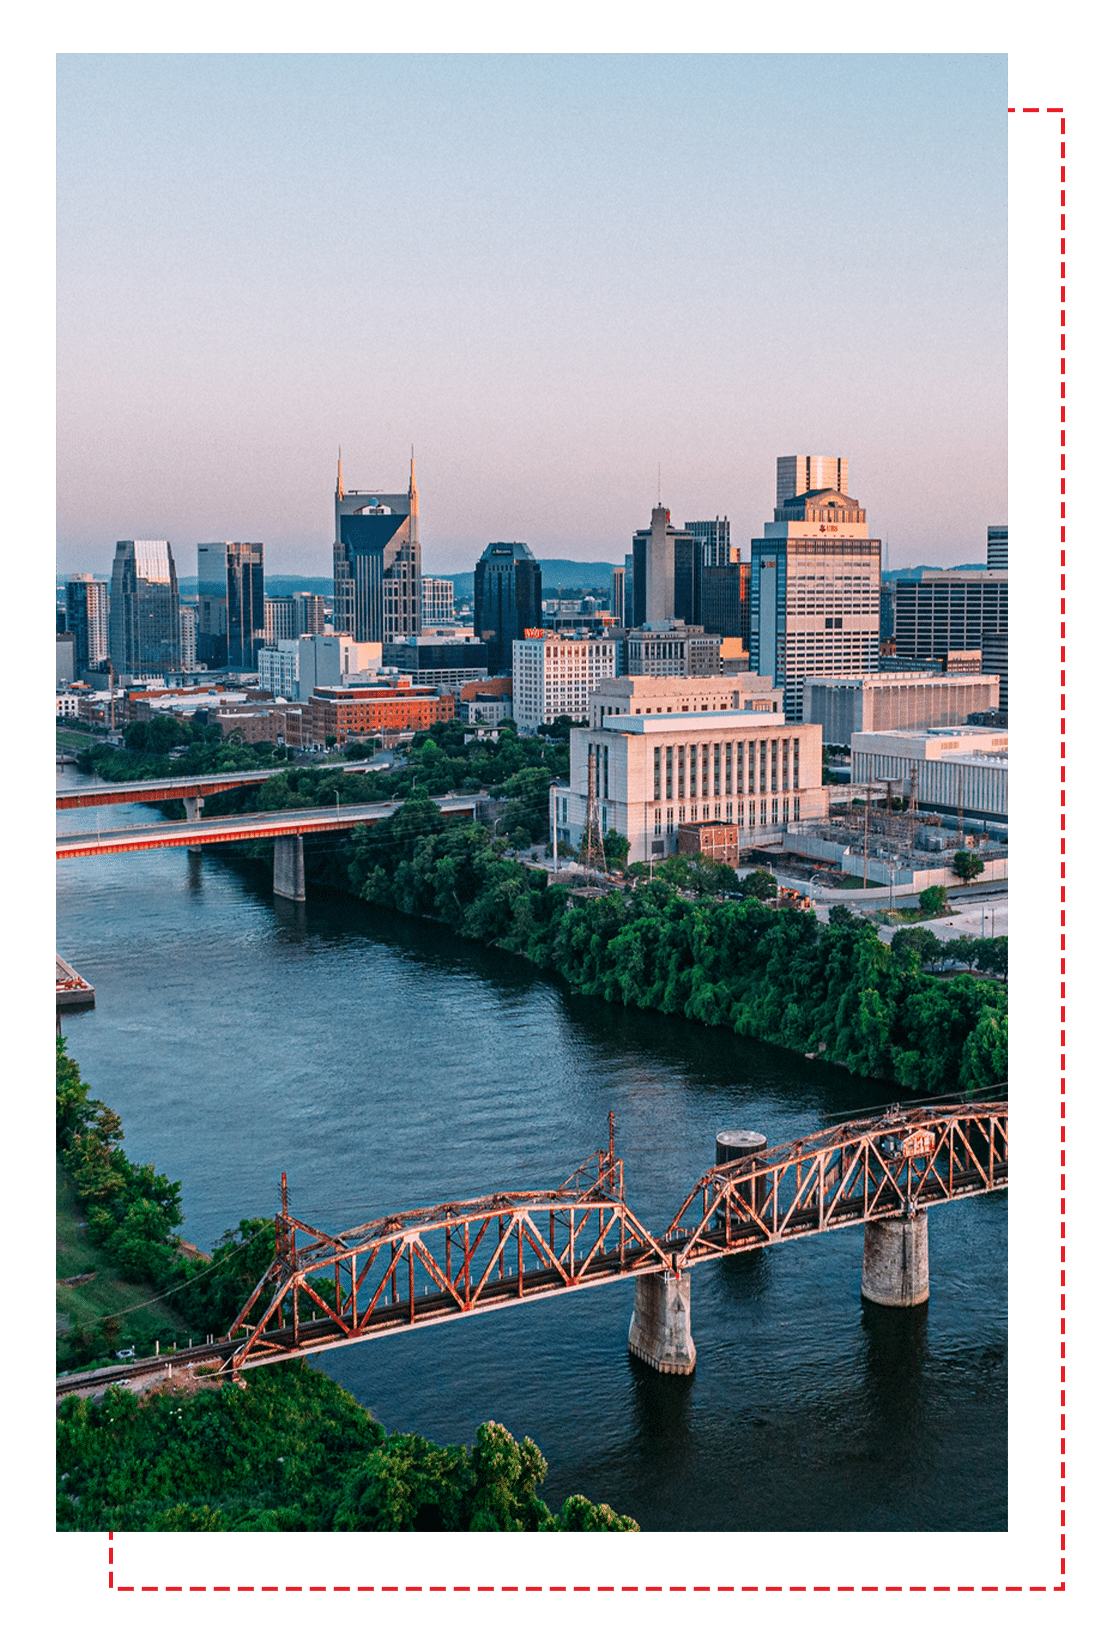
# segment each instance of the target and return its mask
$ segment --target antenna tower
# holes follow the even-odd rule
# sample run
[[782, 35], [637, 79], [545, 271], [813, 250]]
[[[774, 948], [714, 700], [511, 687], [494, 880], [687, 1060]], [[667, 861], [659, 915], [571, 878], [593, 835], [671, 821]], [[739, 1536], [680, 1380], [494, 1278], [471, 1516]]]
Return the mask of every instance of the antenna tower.
[[579, 850], [579, 860], [587, 867], [606, 874], [606, 865], [598, 802], [598, 772], [597, 747], [590, 744], [588, 758], [588, 784], [585, 822]]

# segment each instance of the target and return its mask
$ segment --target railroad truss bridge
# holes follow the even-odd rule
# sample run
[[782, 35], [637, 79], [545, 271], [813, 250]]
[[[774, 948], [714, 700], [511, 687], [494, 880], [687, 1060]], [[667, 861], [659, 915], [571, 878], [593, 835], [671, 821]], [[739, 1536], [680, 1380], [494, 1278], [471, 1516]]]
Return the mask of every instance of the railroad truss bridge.
[[1008, 1106], [1006, 1101], [896, 1106], [880, 1117], [851, 1121], [773, 1148], [752, 1132], [726, 1132], [718, 1137], [719, 1161], [700, 1178], [661, 1237], [651, 1233], [626, 1204], [622, 1161], [615, 1156], [613, 1116], [609, 1121], [609, 1143], [554, 1191], [504, 1193], [403, 1212], [330, 1234], [291, 1214], [284, 1173], [274, 1257], [224, 1338], [213, 1338], [167, 1364], [163, 1357], [58, 1380], [58, 1393], [191, 1366], [226, 1375], [407, 1329], [450, 1321], [625, 1278], [635, 1278], [635, 1303], [628, 1343], [632, 1353], [661, 1372], [691, 1373], [696, 1355], [690, 1328], [690, 1272], [703, 1262], [858, 1225], [864, 1228], [862, 1295], [877, 1304], [914, 1307], [928, 1300], [927, 1209], [1008, 1185]]

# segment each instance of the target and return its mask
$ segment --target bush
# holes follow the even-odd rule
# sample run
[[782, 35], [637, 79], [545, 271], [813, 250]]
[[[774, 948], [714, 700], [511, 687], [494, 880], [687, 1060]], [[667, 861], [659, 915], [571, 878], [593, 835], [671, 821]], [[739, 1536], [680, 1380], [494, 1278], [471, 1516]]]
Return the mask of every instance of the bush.
[[947, 891], [943, 886], [933, 885], [926, 888], [920, 893], [919, 900], [921, 908], [925, 913], [934, 916], [941, 915], [947, 911]]

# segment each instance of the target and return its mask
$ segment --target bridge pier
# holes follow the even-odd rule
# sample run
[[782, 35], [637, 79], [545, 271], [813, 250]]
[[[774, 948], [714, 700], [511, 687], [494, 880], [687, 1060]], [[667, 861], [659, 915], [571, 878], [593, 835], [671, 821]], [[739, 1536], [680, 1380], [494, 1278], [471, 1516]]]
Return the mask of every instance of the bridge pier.
[[274, 843], [274, 862], [273, 885], [274, 895], [296, 902], [304, 902], [306, 897], [305, 884], [303, 838], [299, 833], [276, 837]]
[[[183, 801], [187, 821], [192, 822], [201, 817], [204, 804], [204, 798], [201, 794], [196, 796], [184, 796]], [[192, 846], [187, 849], [191, 856], [200, 856], [202, 848], [198, 846]]]
[[628, 1351], [659, 1372], [684, 1375], [692, 1374], [696, 1365], [696, 1350], [690, 1328], [690, 1272], [658, 1272], [636, 1276], [635, 1281], [635, 1304], [628, 1336]]
[[893, 1307], [916, 1307], [929, 1300], [928, 1219], [926, 1211], [921, 1210], [908, 1217], [866, 1222], [864, 1230], [864, 1248], [861, 1292], [864, 1298], [878, 1305]]

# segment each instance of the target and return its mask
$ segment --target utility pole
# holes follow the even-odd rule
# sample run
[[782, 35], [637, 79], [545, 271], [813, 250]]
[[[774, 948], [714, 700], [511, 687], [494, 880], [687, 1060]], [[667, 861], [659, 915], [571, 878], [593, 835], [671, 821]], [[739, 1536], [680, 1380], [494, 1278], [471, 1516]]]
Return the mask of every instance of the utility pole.
[[549, 792], [550, 808], [550, 823], [552, 842], [552, 858], [553, 872], [555, 879], [558, 871], [558, 846], [557, 823], [557, 796], [558, 784], [554, 781], [550, 786]]
[[863, 889], [867, 888], [869, 832], [869, 816], [871, 793], [871, 784], [869, 780], [865, 787], [864, 816], [863, 859], [864, 864], [863, 873]]
[[588, 757], [588, 787], [585, 824], [581, 844], [581, 860], [587, 867], [597, 869], [602, 873], [607, 873], [598, 801], [598, 749], [590, 743]]

